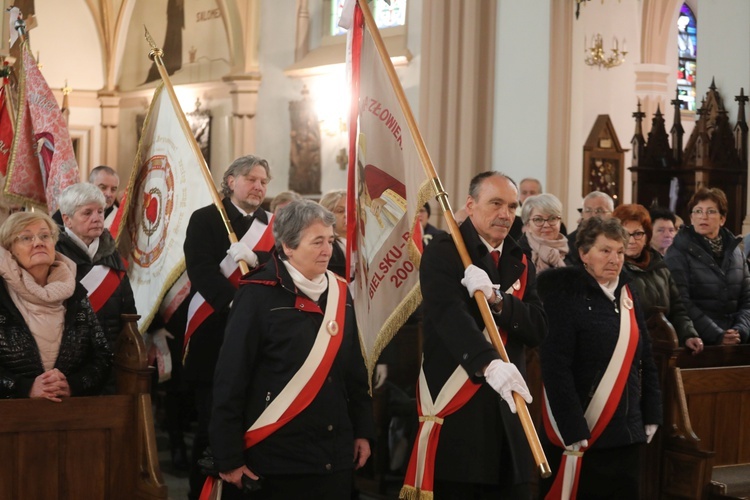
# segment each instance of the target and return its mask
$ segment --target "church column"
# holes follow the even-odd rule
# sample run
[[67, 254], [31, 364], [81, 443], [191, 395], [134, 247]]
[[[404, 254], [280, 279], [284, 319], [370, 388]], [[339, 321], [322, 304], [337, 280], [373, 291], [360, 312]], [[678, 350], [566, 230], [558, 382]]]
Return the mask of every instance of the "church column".
[[231, 76], [224, 79], [231, 87], [230, 93], [232, 100], [233, 158], [254, 153], [256, 148], [255, 140], [256, 136], [255, 131], [256, 122], [255, 117], [257, 110], [258, 91], [262, 80], [259, 73], [252, 74]]
[[464, 205], [470, 180], [475, 174], [491, 168], [493, 96], [494, 92], [496, 3], [479, 0], [448, 0], [437, 2], [424, 2], [422, 20], [422, 60], [420, 80], [420, 127], [437, 172], [450, 198], [452, 207], [457, 210]]
[[118, 153], [119, 133], [118, 126], [120, 119], [120, 97], [116, 92], [110, 91], [100, 91], [97, 96], [100, 103], [101, 113], [101, 149], [98, 164], [96, 159], [92, 159], [92, 167], [99, 164], [110, 166], [116, 170], [119, 170], [118, 159]]
[[644, 122], [644, 134], [649, 132], [651, 124], [651, 119], [658, 109], [665, 111], [669, 110], [672, 95], [668, 83], [668, 79], [674, 70], [673, 67], [662, 64], [647, 63], [635, 65], [636, 82], [635, 87], [636, 95], [640, 102], [642, 110], [646, 118]]

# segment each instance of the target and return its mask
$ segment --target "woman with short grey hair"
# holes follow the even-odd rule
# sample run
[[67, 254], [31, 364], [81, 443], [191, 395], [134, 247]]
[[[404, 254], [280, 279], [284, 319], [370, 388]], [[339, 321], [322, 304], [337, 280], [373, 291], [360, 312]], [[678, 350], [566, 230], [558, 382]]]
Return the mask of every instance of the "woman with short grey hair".
[[550, 268], [562, 267], [573, 264], [569, 254], [569, 247], [567, 238], [560, 231], [562, 216], [562, 204], [558, 198], [551, 194], [545, 193], [529, 197], [523, 203], [521, 215], [524, 226], [524, 234], [519, 241], [519, 245], [529, 254], [536, 268], [537, 273]]
[[[345, 281], [326, 270], [334, 242], [334, 214], [310, 200], [297, 200], [281, 209], [274, 219], [275, 250], [270, 260], [247, 276], [235, 297], [216, 368], [209, 435], [217, 469], [222, 479], [238, 488], [263, 476], [262, 488], [270, 498], [312, 498], [349, 499], [351, 494], [352, 470], [362, 467], [370, 455], [369, 439], [375, 434], [367, 376], [354, 317], [352, 300]], [[238, 490], [226, 485], [224, 493], [240, 499]], [[297, 406], [294, 395], [301, 392], [307, 402]], [[329, 421], [334, 425], [317, 425]]]

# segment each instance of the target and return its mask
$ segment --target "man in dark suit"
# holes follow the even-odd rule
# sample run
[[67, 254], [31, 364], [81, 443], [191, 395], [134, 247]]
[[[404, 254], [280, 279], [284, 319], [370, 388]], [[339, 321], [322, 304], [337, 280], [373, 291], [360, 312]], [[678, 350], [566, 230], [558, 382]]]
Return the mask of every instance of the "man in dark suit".
[[[455, 245], [448, 234], [436, 236], [425, 251], [419, 268], [424, 311], [424, 344], [423, 373], [430, 394], [435, 397], [450, 386], [456, 375], [469, 379], [476, 391], [458, 410], [443, 417], [437, 450], [434, 456], [434, 498], [530, 498], [529, 483], [533, 469], [533, 461], [515, 410], [511, 390], [520, 393], [528, 403], [531, 399], [522, 375], [525, 370], [525, 347], [537, 346], [546, 334], [546, 318], [537, 293], [534, 267], [514, 241], [507, 237], [518, 203], [518, 191], [514, 182], [505, 175], [492, 171], [477, 175], [471, 182], [466, 208], [468, 217], [459, 228], [473, 263], [465, 271]], [[506, 347], [511, 363], [505, 363], [483, 333], [484, 324], [472, 293], [481, 290], [490, 305], [495, 323], [507, 339]]]
[[[198, 292], [213, 311], [195, 329], [190, 336], [185, 357], [184, 374], [185, 380], [194, 392], [198, 422], [194, 442], [190, 475], [190, 498], [198, 498], [205, 479], [197, 463], [208, 444], [207, 428], [210, 415], [213, 375], [219, 351], [223, 341], [224, 331], [228, 315], [237, 287], [225, 274], [220, 266], [229, 255], [235, 262], [244, 261], [252, 268], [267, 260], [269, 255], [262, 252], [254, 252], [247, 242], [240, 241], [231, 245], [219, 211], [213, 204], [193, 212], [189, 222], [184, 247], [187, 272], [191, 285], [190, 294], [183, 304], [191, 304]], [[272, 216], [260, 207], [265, 197], [270, 175], [269, 167], [266, 160], [249, 155], [236, 159], [224, 173], [222, 185], [223, 198], [222, 203], [237, 238], [241, 241], [252, 226], [259, 225], [257, 233], [264, 233]], [[196, 319], [188, 317], [187, 324]]]

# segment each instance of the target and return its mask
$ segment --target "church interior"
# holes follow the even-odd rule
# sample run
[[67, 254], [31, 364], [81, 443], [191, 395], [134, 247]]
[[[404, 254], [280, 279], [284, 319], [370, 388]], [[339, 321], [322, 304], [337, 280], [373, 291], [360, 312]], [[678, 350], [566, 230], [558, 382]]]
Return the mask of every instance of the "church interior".
[[[728, 228], [736, 235], [750, 234], [746, 106], [750, 92], [750, 1], [741, 0], [377, 0], [371, 3], [393, 63], [432, 160], [455, 211], [464, 205], [472, 176], [487, 170], [499, 170], [517, 181], [534, 177], [563, 203], [563, 224], [575, 229], [584, 197], [595, 189], [609, 194], [616, 202], [668, 207], [687, 220], [687, 200], [700, 187], [722, 187], [729, 201]], [[336, 26], [345, 0], [168, 0], [3, 0], [4, 8], [25, 3], [35, 20], [28, 39], [41, 71], [60, 104], [68, 102], [68, 124], [82, 181], [96, 165], [109, 165], [119, 173], [123, 190], [134, 169], [141, 128], [159, 79], [148, 56], [150, 48], [144, 29], [164, 52], [164, 62], [217, 186], [226, 167], [236, 158], [250, 153], [269, 160], [271, 176], [267, 198], [291, 189], [314, 201], [329, 190], [346, 188], [349, 138], [346, 32]], [[654, 338], [657, 363], [665, 367], [662, 383], [687, 389], [688, 394], [668, 393], [673, 436], [656, 435], [671, 459], [647, 456], [654, 478], [645, 498], [742, 498], [712, 483], [712, 470], [745, 463], [744, 473], [721, 469], [748, 494], [747, 471], [750, 455], [748, 428], [722, 432], [716, 419], [693, 429], [687, 416], [688, 400], [721, 413], [727, 411], [710, 391], [720, 386], [743, 393], [730, 411], [750, 411], [746, 350], [727, 356], [743, 366], [710, 384], [690, 371], [701, 367], [678, 349], [667, 332]], [[144, 480], [140, 498], [167, 498], [154, 456], [135, 464]], [[382, 458], [371, 478], [361, 483], [377, 498], [386, 498], [388, 459]], [[445, 229], [437, 203], [433, 199], [431, 224]], [[0, 53], [9, 56], [7, 14]], [[137, 415], [139, 397], [119, 409]], [[149, 444], [153, 431], [140, 427], [134, 431]], [[144, 380], [132, 380], [133, 395]], [[654, 323], [654, 331], [669, 327]], [[735, 419], [747, 422], [747, 412]]]

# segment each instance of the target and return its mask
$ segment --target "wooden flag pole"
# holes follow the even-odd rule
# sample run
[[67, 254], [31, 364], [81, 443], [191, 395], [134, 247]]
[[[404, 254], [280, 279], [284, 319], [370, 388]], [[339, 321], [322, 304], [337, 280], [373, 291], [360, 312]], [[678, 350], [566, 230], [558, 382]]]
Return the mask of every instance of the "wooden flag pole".
[[[358, 0], [367, 27], [372, 35], [375, 45], [385, 67], [390, 81], [397, 97], [411, 133], [414, 139], [417, 151], [426, 174], [430, 178], [438, 200], [443, 210], [445, 219], [464, 266], [468, 267], [472, 263], [449, 203], [448, 197], [436, 172], [417, 125], [406, 97], [375, 22], [365, 0]], [[513, 394], [519, 417], [536, 463], [539, 468], [541, 476], [547, 478], [552, 474], [525, 401], [517, 392]], [[500, 336], [487, 300], [482, 291], [477, 291], [474, 296], [493, 345], [505, 362], [510, 362]]]
[[[194, 153], [199, 162], [204, 180], [208, 186], [213, 202], [220, 214], [231, 243], [237, 243], [238, 239], [232, 227], [221, 199], [215, 186], [209, 169], [180, 105], [168, 74], [165, 67], [162, 59], [163, 51], [157, 46], [146, 28], [145, 36], [151, 48], [149, 54], [149, 58], [155, 63], [166, 89], [175, 109], [178, 110], [177, 114], [179, 122], [184, 133], [189, 138], [189, 142]], [[240, 260], [238, 264], [243, 275], [249, 272], [249, 268], [246, 262]]]

